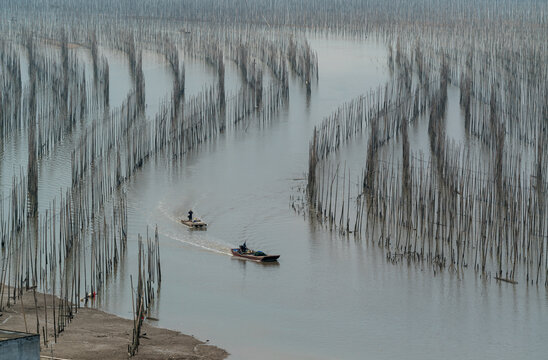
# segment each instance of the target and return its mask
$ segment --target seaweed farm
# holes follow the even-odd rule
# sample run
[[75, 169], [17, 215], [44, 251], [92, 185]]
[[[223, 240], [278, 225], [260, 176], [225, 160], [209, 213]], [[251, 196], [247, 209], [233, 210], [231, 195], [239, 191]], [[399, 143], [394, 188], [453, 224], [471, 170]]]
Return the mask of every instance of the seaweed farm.
[[[548, 317], [548, 3], [538, 0], [413, 0], [409, 1], [295, 0], [158, 1], [9, 0], [0, 2], [0, 328], [11, 325], [6, 314], [24, 313], [24, 331], [40, 334], [41, 353], [63, 359], [63, 339], [75, 328], [82, 309], [96, 309], [131, 321], [132, 326], [120, 330], [128, 340], [119, 344], [123, 356], [144, 358], [156, 339], [147, 335], [147, 326], [176, 330], [227, 351], [232, 359], [364, 359], [424, 358], [543, 359], [547, 352]], [[233, 258], [231, 250], [244, 243], [267, 254], [281, 254], [278, 262], [260, 263]], [[207, 224], [207, 231], [194, 231], [181, 223], [190, 210]]]

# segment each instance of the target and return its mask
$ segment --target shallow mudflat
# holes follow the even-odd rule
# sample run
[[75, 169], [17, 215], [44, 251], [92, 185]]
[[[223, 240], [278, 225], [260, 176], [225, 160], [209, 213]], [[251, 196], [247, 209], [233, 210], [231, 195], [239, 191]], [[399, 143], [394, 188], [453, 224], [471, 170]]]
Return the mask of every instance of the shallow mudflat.
[[[55, 344], [53, 333], [53, 297], [48, 295], [44, 297], [42, 293], [36, 293], [36, 297], [41, 336], [41, 355], [65, 359], [128, 359], [127, 348], [131, 341], [133, 322], [92, 308], [80, 308], [70, 323], [66, 324], [65, 330], [61, 333]], [[176, 331], [155, 327], [145, 321], [143, 325], [139, 349], [134, 359], [199, 359], [213, 360], [226, 358], [229, 354], [222, 349], [209, 345], [191, 336], [182, 334]], [[29, 291], [15, 304], [0, 313], [0, 328], [17, 331], [36, 332], [36, 312], [33, 292]], [[44, 346], [45, 314], [44, 302], [47, 306], [48, 344]], [[55, 305], [58, 309], [59, 299], [55, 298]], [[7, 298], [5, 293], [3, 298], [4, 304]]]

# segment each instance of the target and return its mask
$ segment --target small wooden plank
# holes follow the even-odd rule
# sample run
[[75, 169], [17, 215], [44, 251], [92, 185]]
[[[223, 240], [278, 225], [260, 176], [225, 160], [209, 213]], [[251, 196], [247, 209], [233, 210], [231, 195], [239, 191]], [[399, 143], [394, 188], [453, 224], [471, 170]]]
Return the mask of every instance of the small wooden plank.
[[514, 280], [505, 278], [500, 278], [502, 277], [495, 276], [496, 281], [497, 280], [502, 281], [516, 285], [517, 283], [518, 285], [518, 282]]

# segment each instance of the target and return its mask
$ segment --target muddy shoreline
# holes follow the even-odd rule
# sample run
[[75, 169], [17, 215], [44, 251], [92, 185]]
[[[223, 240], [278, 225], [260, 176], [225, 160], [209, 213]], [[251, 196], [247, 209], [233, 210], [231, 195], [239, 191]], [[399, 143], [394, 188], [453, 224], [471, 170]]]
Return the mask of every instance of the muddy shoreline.
[[[133, 326], [132, 320], [124, 319], [93, 308], [86, 307], [80, 308], [71, 321], [67, 323], [64, 331], [59, 334], [55, 344], [53, 328], [53, 302], [57, 307], [60, 299], [51, 296], [36, 292], [36, 304], [33, 290], [29, 290], [13, 304], [13, 299], [10, 307], [5, 306], [7, 299], [7, 294], [3, 293], [2, 302], [5, 308], [0, 313], [0, 329], [37, 333], [37, 316], [39, 324], [41, 347], [41, 358], [84, 359], [128, 359], [128, 347], [130, 343]], [[212, 360], [225, 359], [228, 355], [227, 351], [208, 344], [193, 337], [176, 331], [156, 327], [145, 321], [143, 325], [138, 353], [132, 359], [199, 359]], [[44, 333], [47, 333], [47, 341], [44, 341]], [[47, 309], [47, 324], [45, 319]]]

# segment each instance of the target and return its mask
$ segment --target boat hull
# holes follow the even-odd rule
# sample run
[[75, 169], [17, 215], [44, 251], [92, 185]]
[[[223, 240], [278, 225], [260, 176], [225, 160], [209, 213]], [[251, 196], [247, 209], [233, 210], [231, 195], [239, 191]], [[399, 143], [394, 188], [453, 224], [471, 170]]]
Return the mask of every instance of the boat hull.
[[182, 219], [181, 222], [181, 223], [190, 228], [196, 230], [206, 230], [207, 228], [207, 224], [201, 220], [197, 219], [191, 221], [191, 220]]
[[250, 260], [258, 262], [272, 262], [277, 261], [277, 259], [281, 256], [279, 255], [274, 255], [254, 256], [252, 252], [250, 253], [242, 253], [239, 249], [235, 248], [236, 249], [231, 249], [232, 255], [239, 258]]

